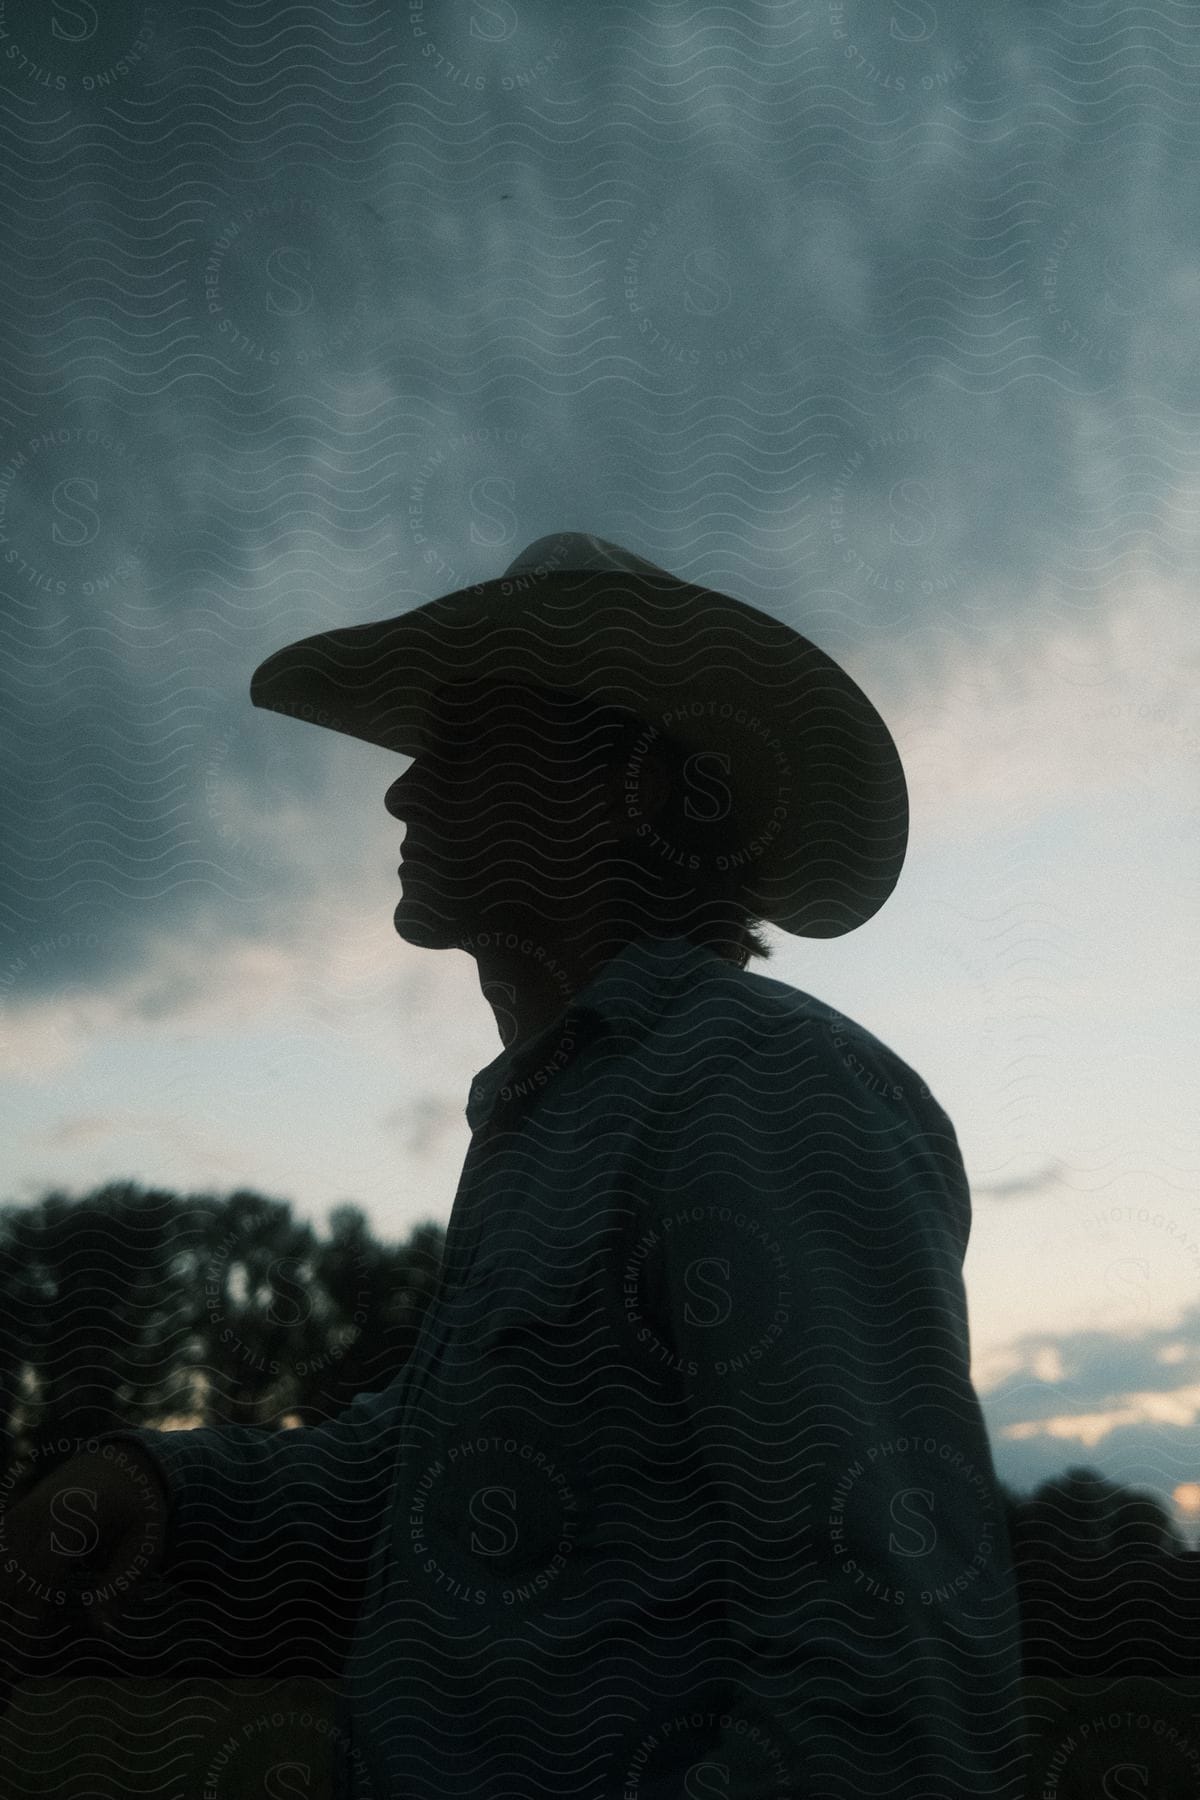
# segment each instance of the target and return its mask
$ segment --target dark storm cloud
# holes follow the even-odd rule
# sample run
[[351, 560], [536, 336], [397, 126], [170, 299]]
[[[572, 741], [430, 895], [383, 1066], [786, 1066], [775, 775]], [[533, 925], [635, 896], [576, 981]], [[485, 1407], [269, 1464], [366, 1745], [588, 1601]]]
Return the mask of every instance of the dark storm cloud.
[[967, 636], [1037, 627], [1039, 606], [1084, 619], [1128, 550], [1176, 573], [1191, 556], [1185, 507], [1196, 458], [1194, 115], [1197, 28], [1185, 12], [1113, 8], [1097, 43], [1098, 9], [848, 4], [750, 5], [705, 19], [482, 0], [456, 9], [395, 3], [289, 11], [52, 3], [0, 10], [8, 242], [2, 300], [11, 352], [0, 385], [0, 570], [5, 618], [0, 1001], [116, 979], [162, 934], [253, 927], [313, 866], [264, 849], [266, 823], [319, 781], [320, 738], [250, 711], [249, 670], [288, 637], [389, 612], [498, 571], [528, 540], [562, 528], [598, 530], [679, 571], [708, 577], [804, 625], [837, 656], [872, 631]]

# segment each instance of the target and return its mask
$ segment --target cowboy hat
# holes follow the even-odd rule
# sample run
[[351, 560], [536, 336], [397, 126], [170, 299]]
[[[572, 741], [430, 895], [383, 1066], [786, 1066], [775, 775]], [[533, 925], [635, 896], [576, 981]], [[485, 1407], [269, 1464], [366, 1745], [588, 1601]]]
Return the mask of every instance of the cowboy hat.
[[415, 757], [423, 751], [434, 694], [445, 685], [476, 680], [571, 691], [626, 710], [698, 754], [697, 775], [728, 778], [751, 906], [758, 915], [793, 934], [825, 938], [852, 931], [879, 910], [896, 884], [907, 848], [908, 796], [900, 757], [889, 731], [864, 693], [831, 657], [790, 626], [724, 593], [680, 579], [624, 549], [590, 534], [566, 532], [538, 539], [519, 554], [500, 577], [445, 595], [391, 619], [323, 632], [281, 648], [254, 670], [250, 691], [252, 703]]

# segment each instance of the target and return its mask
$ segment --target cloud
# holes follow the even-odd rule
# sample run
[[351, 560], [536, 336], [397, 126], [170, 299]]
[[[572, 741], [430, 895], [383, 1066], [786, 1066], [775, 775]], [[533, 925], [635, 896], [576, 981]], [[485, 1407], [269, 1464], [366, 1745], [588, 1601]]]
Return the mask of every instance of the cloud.
[[440, 1094], [423, 1094], [388, 1111], [381, 1120], [384, 1129], [401, 1135], [407, 1155], [420, 1160], [436, 1158], [442, 1154], [454, 1133], [461, 1133], [464, 1109], [461, 1098], [452, 1100]]
[[1013, 1485], [1027, 1489], [1071, 1463], [1085, 1462], [1129, 1483], [1149, 1485], [1167, 1497], [1182, 1484], [1200, 1479], [1197, 1427], [1200, 1416], [1200, 1306], [1194, 1306], [1173, 1323], [1118, 1334], [1092, 1331], [1030, 1333], [995, 1351], [974, 1372], [999, 1474]]
[[[982, 25], [930, 8], [823, 8], [805, 30], [784, 19], [673, 32], [634, 18], [614, 38], [529, 0], [503, 42], [447, 26], [439, 57], [427, 58], [402, 20], [375, 54], [451, 103], [445, 56], [460, 56], [485, 117], [555, 119], [556, 144], [463, 211], [484, 150], [412, 114], [397, 168], [382, 88], [336, 95], [346, 148], [368, 155], [353, 202], [317, 167], [288, 180], [259, 174], [243, 120], [188, 164], [202, 216], [180, 218], [145, 67], [123, 83], [147, 112], [122, 114], [132, 157], [60, 192], [15, 174], [15, 292], [57, 290], [74, 244], [104, 242], [107, 278], [44, 314], [15, 313], [20, 404], [0, 453], [8, 719], [1, 798], [0, 961], [25, 961], [22, 994], [67, 979], [101, 987], [127, 979], [155, 935], [219, 915], [232, 939], [249, 909], [272, 909], [309, 871], [305, 843], [329, 746], [249, 714], [246, 686], [253, 663], [293, 635], [386, 613], [495, 570], [540, 533], [579, 524], [782, 612], [869, 674], [905, 732], [920, 790], [975, 817], [1120, 779], [1135, 789], [1160, 752], [1184, 754], [1187, 658], [1154, 655], [1183, 626], [1194, 561], [1195, 373], [1178, 353], [1191, 339], [1196, 253], [1185, 231], [1189, 160], [1158, 157], [1155, 118], [1181, 97], [1163, 48], [1115, 27], [1103, 77], [1153, 73], [1121, 98], [1119, 145], [1081, 21], [1046, 38], [1024, 11]], [[637, 127], [606, 148], [606, 197], [597, 198], [593, 139], [571, 110], [581, 83], [637, 108]], [[1161, 731], [1117, 717], [1106, 742], [1090, 710], [1143, 680], [1166, 688]], [[226, 74], [219, 58], [169, 93], [222, 109]], [[805, 99], [788, 132], [744, 97], [794, 89]], [[1115, 558], [1132, 542], [1148, 547], [1159, 596]], [[674, 108], [688, 95], [688, 169], [674, 165]], [[145, 187], [136, 157], [142, 131], [165, 185]], [[75, 931], [80, 940], [39, 963], [29, 949]], [[152, 58], [158, 77], [174, 66], [166, 21]], [[1129, 622], [1115, 657], [1105, 647], [1110, 615]], [[66, 389], [46, 391], [45, 366], [71, 371]], [[324, 89], [313, 93], [313, 130], [324, 130]], [[169, 315], [155, 297], [181, 283]]]
[[70, 1148], [99, 1141], [122, 1129], [138, 1128], [135, 1115], [97, 1114], [76, 1114], [62, 1119], [54, 1126], [43, 1131], [27, 1134], [27, 1141], [51, 1148], [65, 1147]]
[[998, 1455], [1005, 1459], [1016, 1453], [1061, 1457], [1071, 1447], [1091, 1452], [1102, 1449], [1107, 1467], [1123, 1463], [1135, 1453], [1143, 1461], [1154, 1456], [1158, 1481], [1168, 1487], [1200, 1475], [1195, 1463], [1196, 1423], [1200, 1416], [1200, 1308], [1197, 1304], [1173, 1322], [1119, 1333], [1091, 1330], [1029, 1333], [995, 1350], [973, 1373]]
[[199, 1130], [186, 1118], [151, 1112], [116, 1110], [103, 1114], [68, 1114], [46, 1129], [26, 1134], [25, 1141], [31, 1146], [49, 1149], [75, 1150], [87, 1147], [95, 1148], [117, 1136], [152, 1140], [157, 1151], [166, 1151], [184, 1159], [194, 1167], [210, 1169], [239, 1181], [245, 1177], [246, 1151], [235, 1146], [217, 1147], [210, 1132]]
[[1007, 1200], [1029, 1197], [1040, 1193], [1059, 1179], [1067, 1166], [1057, 1161], [1052, 1161], [1027, 1175], [997, 1182], [972, 1184], [972, 1199]]
[[0, 1044], [0, 1072], [15, 1080], [41, 1085], [74, 1065], [90, 1049], [125, 1034], [153, 1035], [169, 1024], [204, 1030], [259, 1020], [286, 996], [299, 974], [297, 951], [231, 933], [206, 947], [197, 937], [147, 936], [135, 965], [124, 965], [103, 984], [53, 962], [57, 936], [48, 939], [48, 964], [38, 985], [5, 1006]]

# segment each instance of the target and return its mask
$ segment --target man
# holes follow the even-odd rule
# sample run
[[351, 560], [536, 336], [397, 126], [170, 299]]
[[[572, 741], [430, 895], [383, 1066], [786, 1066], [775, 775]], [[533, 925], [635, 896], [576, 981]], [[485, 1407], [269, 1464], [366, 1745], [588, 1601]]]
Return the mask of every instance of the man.
[[[385, 803], [406, 828], [396, 929], [409, 943], [472, 953], [505, 1047], [470, 1089], [471, 1142], [449, 1224], [441, 1284], [408, 1364], [386, 1392], [362, 1395], [330, 1426], [281, 1434], [239, 1428], [111, 1435], [144, 1450], [163, 1484], [166, 1571], [248, 1570], [284, 1529], [319, 1568], [360, 1560], [368, 1579], [341, 1710], [341, 1793], [401, 1797], [569, 1794], [576, 1800], [878, 1796], [1018, 1798], [1023, 1792], [1018, 1621], [1006, 1526], [970, 1365], [962, 1266], [971, 1220], [968, 1188], [952, 1123], [918, 1075], [875, 1037], [813, 997], [748, 971], [763, 921], [816, 938], [855, 929], [894, 888], [907, 846], [907, 793], [892, 737], [860, 688], [804, 636], [729, 597], [685, 583], [602, 540], [568, 532], [532, 545], [500, 578], [386, 622], [326, 633], [281, 650], [254, 674], [253, 700], [412, 756]], [[114, 1507], [112, 1549], [130, 1521]]]

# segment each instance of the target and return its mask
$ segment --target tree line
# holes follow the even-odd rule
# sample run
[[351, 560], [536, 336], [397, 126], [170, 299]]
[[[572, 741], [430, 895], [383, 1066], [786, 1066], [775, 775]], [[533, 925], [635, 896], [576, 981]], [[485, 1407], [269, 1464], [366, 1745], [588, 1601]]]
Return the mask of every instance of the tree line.
[[[385, 1388], [403, 1368], [439, 1282], [445, 1233], [434, 1220], [418, 1225], [403, 1244], [377, 1241], [362, 1209], [349, 1203], [334, 1209], [324, 1237], [282, 1201], [247, 1191], [189, 1196], [121, 1181], [76, 1198], [54, 1190], [32, 1204], [0, 1206], [0, 1508], [103, 1430], [194, 1421], [275, 1428], [313, 1426], [338, 1416], [358, 1393]], [[1056, 1679], [1141, 1677], [1200, 1679], [1200, 1554], [1188, 1550], [1158, 1500], [1076, 1465], [1024, 1495], [1000, 1484], [1017, 1574], [1026, 1675]], [[213, 1675], [276, 1673], [337, 1675], [344, 1657], [359, 1597], [347, 1576], [340, 1617], [329, 1618], [330, 1571], [322, 1571], [322, 1628], [314, 1630], [305, 1604], [306, 1574], [280, 1563], [264, 1570], [258, 1590], [216, 1607], [169, 1585], [146, 1595], [121, 1644], [105, 1643], [99, 1661], [108, 1668], [164, 1671]], [[85, 1631], [71, 1667], [83, 1673], [89, 1656]]]

